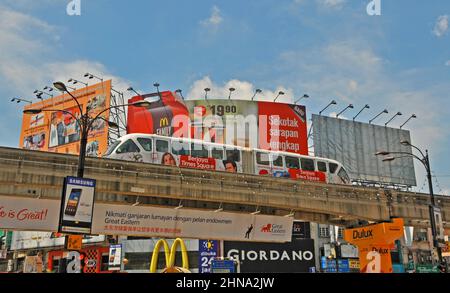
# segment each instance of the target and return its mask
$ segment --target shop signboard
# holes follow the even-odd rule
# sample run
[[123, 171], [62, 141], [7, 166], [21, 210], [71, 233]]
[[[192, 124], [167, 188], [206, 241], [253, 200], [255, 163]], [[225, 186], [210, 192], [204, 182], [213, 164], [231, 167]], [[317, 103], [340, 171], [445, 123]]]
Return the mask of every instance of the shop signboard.
[[59, 232], [66, 233], [90, 234], [91, 230], [95, 195], [95, 190], [96, 180], [85, 178], [78, 178], [69, 176], [64, 179], [63, 191], [61, 204]]
[[341, 273], [348, 273], [350, 272], [349, 261], [348, 259], [339, 259], [337, 260], [338, 264], [338, 271]]
[[307, 239], [311, 238], [310, 227], [310, 222], [294, 221], [293, 226], [292, 235], [293, 239]]
[[211, 272], [214, 273], [236, 273], [236, 264], [234, 260], [227, 260], [213, 259], [211, 263]]
[[218, 256], [219, 252], [219, 241], [215, 240], [199, 240], [199, 273], [211, 273], [211, 264], [212, 260], [216, 258]]
[[234, 242], [224, 241], [224, 257], [228, 259], [232, 258], [240, 262], [240, 272], [247, 273], [308, 273], [310, 267], [315, 267], [314, 246], [314, 240], [310, 239], [296, 239], [289, 243], [258, 243]]

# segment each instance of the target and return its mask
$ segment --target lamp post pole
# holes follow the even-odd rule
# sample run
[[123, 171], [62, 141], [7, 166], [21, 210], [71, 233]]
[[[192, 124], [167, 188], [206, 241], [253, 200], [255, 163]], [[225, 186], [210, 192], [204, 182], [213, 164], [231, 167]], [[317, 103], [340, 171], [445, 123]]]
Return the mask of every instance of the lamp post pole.
[[79, 161], [78, 166], [77, 177], [82, 178], [83, 178], [84, 174], [84, 169], [86, 153], [86, 149], [88, 137], [88, 118], [87, 113], [83, 115], [82, 115], [80, 121], [81, 119], [81, 133], [80, 146]]

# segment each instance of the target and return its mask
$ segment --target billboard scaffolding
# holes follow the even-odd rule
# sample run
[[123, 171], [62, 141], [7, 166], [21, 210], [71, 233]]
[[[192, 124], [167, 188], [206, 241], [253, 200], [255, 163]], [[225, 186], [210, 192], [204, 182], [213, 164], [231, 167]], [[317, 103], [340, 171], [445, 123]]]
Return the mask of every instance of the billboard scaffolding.
[[411, 146], [403, 146], [399, 141], [406, 140], [411, 141], [410, 132], [406, 130], [393, 128], [317, 115], [312, 115], [313, 124], [314, 152], [316, 156], [324, 157], [337, 160], [343, 164], [347, 169], [352, 180], [364, 184], [394, 185], [407, 187], [416, 186], [416, 181], [413, 158], [411, 157], [403, 157], [391, 162], [382, 162], [382, 158], [375, 156], [375, 153], [379, 151], [398, 152], [405, 152], [412, 153]]

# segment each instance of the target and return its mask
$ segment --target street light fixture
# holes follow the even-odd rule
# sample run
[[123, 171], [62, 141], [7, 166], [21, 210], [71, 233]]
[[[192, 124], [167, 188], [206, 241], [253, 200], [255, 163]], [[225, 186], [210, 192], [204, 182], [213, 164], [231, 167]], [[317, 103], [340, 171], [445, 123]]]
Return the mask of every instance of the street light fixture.
[[328, 107], [332, 105], [336, 105], [338, 103], [334, 100], [332, 100], [326, 107], [319, 112], [319, 117], [322, 113], [323, 112], [328, 108]]
[[181, 96], [181, 97], [184, 101], [184, 96], [182, 94], [182, 90], [180, 89], [178, 89], [174, 92], [177, 93]]
[[159, 93], [159, 87], [161, 85], [157, 82], [152, 85], [155, 87], [156, 87], [158, 95], [159, 95], [160, 91]]
[[133, 87], [129, 87], [127, 90], [127, 91], [131, 91], [135, 93], [137, 96], [141, 96]]
[[364, 109], [370, 109], [370, 107], [367, 103], [358, 113], [354, 118], [353, 116], [353, 120], [354, 122], [356, 118], [361, 114]]
[[101, 81], [102, 82], [103, 82], [103, 78], [98, 77], [90, 73], [85, 73], [84, 76], [85, 77], [89, 79], [91, 79], [95, 78]]
[[68, 81], [68, 82], [73, 84], [74, 85], [78, 83], [80, 83], [84, 85], [86, 86], [84, 87], [88, 87], [88, 83], [83, 82], [75, 79], [74, 78], [70, 78]]
[[229, 89], [229, 96], [228, 98], [230, 101], [232, 93], [236, 90], [235, 88], [231, 87]]
[[396, 116], [400, 116], [403, 114], [401, 112], [397, 112], [390, 120], [385, 123], [385, 127], [387, 127], [387, 126]]
[[337, 118], [342, 114], [348, 109], [352, 109], [354, 108], [353, 104], [349, 104], [348, 106], [339, 113], [336, 115], [336, 119]]
[[399, 157], [391, 156], [387, 157], [382, 160], [384, 162], [388, 162], [393, 161], [400, 158], [407, 157], [411, 157], [416, 159], [420, 161], [425, 168], [427, 173], [427, 178], [429, 187], [430, 199], [431, 197], [430, 214], [431, 225], [433, 240], [433, 247], [437, 249], [438, 258], [440, 263], [442, 263], [442, 252], [441, 248], [438, 243], [437, 236], [437, 232], [436, 221], [434, 213], [435, 208], [436, 208], [434, 195], [432, 181], [432, 177], [429, 157], [428, 150], [425, 151], [425, 155], [417, 146], [411, 144], [408, 140], [402, 140], [400, 143], [405, 146], [410, 146], [418, 151], [422, 157], [422, 158], [412, 153], [404, 152], [395, 152], [381, 151], [376, 153], [375, 155], [381, 155], [385, 156], [394, 154], [405, 155]]
[[296, 101], [295, 102], [294, 104], [297, 104], [300, 100], [309, 98], [309, 95], [305, 94], [303, 96]]
[[401, 130], [402, 128], [402, 127], [408, 123], [412, 118], [417, 118], [416, 114], [412, 114], [405, 123], [403, 123], [400, 127]]
[[26, 103], [32, 104], [32, 103], [31, 101], [20, 98], [12, 98], [11, 101], [12, 102], [16, 101], [17, 103], [24, 102], [28, 102]]
[[208, 91], [209, 92], [212, 90], [210, 88], [206, 88], [204, 89], [205, 93], [205, 100], [207, 100]]
[[[110, 107], [105, 109], [99, 113], [94, 117], [89, 116], [89, 111], [84, 112], [82, 107], [78, 101], [67, 89], [64, 83], [60, 82], [54, 82], [54, 87], [62, 92], [67, 92], [72, 98], [76, 103], [82, 117], [78, 118], [70, 112], [64, 110], [40, 109], [32, 109], [24, 110], [24, 114], [37, 114], [45, 111], [52, 112], [59, 111], [72, 116], [79, 125], [81, 134], [79, 160], [78, 165], [77, 176], [82, 178], [84, 174], [84, 166], [85, 162], [87, 141], [89, 132], [92, 127], [94, 122], [98, 119], [102, 119], [106, 121], [101, 115], [107, 111], [112, 110], [110, 109], [126, 106], [148, 107], [151, 102], [145, 101], [140, 101], [130, 104], [119, 105]], [[113, 127], [119, 126], [117, 124], [109, 121], [107, 121], [110, 126]]]
[[286, 94], [282, 91], [279, 91], [277, 96], [275, 98], [273, 102], [277, 102], [276, 101], [279, 97], [280, 96], [284, 95]]
[[262, 92], [262, 90], [261, 89], [257, 89], [256, 88], [255, 93], [252, 97], [251, 100], [253, 101], [257, 94], [263, 93]]
[[384, 113], [387, 114], [389, 113], [387, 109], [384, 109], [384, 110], [373, 118], [374, 119], [369, 120], [369, 124], [370, 124], [377, 118]]

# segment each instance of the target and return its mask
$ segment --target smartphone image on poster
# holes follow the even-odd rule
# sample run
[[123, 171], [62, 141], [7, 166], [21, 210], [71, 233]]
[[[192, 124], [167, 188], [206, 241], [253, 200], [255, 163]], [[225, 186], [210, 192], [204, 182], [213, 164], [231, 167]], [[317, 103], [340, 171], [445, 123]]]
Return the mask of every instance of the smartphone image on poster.
[[69, 197], [67, 205], [65, 211], [65, 215], [71, 216], [75, 216], [78, 208], [82, 191], [82, 189], [72, 189]]

